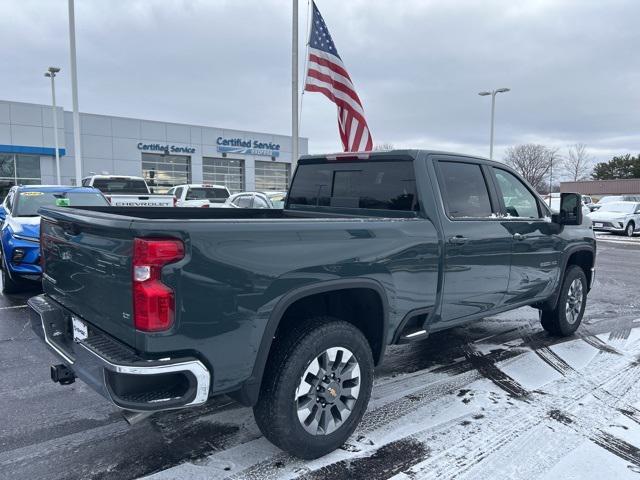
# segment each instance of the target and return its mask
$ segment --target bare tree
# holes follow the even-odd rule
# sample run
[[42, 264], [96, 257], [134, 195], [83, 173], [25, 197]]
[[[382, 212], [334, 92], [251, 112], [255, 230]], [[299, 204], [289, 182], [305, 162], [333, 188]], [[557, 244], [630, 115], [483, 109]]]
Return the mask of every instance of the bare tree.
[[553, 163], [558, 159], [557, 150], [538, 144], [524, 144], [511, 147], [506, 151], [505, 162], [520, 174], [538, 191], [545, 191], [548, 189], [547, 178]]
[[387, 151], [394, 150], [394, 145], [390, 143], [381, 143], [383, 144], [379, 144], [375, 145], [374, 150], [375, 151]]
[[565, 173], [569, 178], [571, 180], [576, 181], [588, 178], [591, 172], [593, 160], [587, 151], [586, 145], [582, 144], [575, 144], [568, 148], [567, 156], [563, 160], [562, 165]]

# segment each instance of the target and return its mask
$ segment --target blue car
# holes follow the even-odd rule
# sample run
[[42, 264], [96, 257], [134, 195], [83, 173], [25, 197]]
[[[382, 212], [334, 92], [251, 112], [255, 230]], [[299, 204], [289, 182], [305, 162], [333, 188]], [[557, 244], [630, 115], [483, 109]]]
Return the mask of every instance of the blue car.
[[55, 186], [37, 186], [16, 186], [11, 188], [0, 208], [0, 220], [2, 224], [0, 235], [0, 243], [2, 287], [2, 293], [14, 293], [24, 289], [30, 281], [39, 281], [41, 277], [39, 238], [40, 226], [40, 217], [37, 210], [44, 206], [109, 206], [108, 200], [97, 189], [85, 187]]

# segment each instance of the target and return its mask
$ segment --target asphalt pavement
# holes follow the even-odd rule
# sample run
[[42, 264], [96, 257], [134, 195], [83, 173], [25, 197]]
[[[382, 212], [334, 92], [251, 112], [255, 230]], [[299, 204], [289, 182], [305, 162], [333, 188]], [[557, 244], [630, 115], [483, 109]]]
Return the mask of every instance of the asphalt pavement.
[[158, 414], [131, 427], [112, 406], [80, 382], [64, 387], [50, 382], [48, 366], [56, 360], [30, 330], [26, 299], [38, 292], [0, 297], [0, 478], [16, 480], [95, 479], [132, 479], [150, 475], [153, 479], [196, 479], [328, 478], [336, 479], [437, 478], [640, 478], [640, 250], [640, 238], [628, 239], [599, 235], [597, 272], [583, 324], [576, 335], [567, 339], [552, 339], [540, 327], [535, 309], [525, 308], [431, 336], [422, 342], [390, 348], [383, 364], [378, 368], [370, 406], [359, 428], [341, 449], [321, 459], [306, 463], [282, 453], [261, 437], [250, 411], [226, 397], [216, 398], [203, 407], [187, 411]]

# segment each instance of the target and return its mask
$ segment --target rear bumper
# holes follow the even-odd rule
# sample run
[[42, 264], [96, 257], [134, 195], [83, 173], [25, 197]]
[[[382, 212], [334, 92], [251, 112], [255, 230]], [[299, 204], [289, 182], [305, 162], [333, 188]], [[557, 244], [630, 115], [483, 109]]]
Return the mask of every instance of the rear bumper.
[[34, 331], [73, 372], [75, 376], [120, 408], [135, 411], [159, 411], [194, 406], [205, 403], [209, 396], [212, 375], [202, 362], [192, 357], [151, 360], [140, 357], [136, 352], [107, 334], [85, 322], [88, 327], [88, 337], [83, 340], [74, 340], [72, 332], [72, 313], [46, 295], [40, 295], [29, 299], [28, 303], [31, 309], [31, 323]]

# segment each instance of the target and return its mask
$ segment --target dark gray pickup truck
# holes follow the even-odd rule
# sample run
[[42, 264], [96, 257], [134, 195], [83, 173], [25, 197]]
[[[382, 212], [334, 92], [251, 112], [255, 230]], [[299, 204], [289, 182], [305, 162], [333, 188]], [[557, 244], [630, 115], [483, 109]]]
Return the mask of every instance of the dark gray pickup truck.
[[81, 379], [128, 414], [198, 406], [214, 395], [227, 394], [254, 409], [255, 419], [266, 437], [281, 448], [303, 458], [316, 458], [341, 445], [357, 426], [369, 402], [375, 365], [381, 362], [388, 344], [419, 340], [434, 332], [526, 305], [540, 309], [542, 325], [551, 335], [570, 335], [579, 327], [594, 273], [595, 240], [588, 218], [583, 225], [579, 194], [563, 194], [561, 212], [553, 215], [538, 195], [516, 173], [501, 163], [460, 155], [426, 151], [397, 151], [380, 153], [305, 157], [300, 160], [283, 210], [96, 207], [42, 209], [41, 239], [44, 294], [29, 299], [34, 328], [62, 362], [51, 367], [52, 380], [65, 384]]

